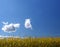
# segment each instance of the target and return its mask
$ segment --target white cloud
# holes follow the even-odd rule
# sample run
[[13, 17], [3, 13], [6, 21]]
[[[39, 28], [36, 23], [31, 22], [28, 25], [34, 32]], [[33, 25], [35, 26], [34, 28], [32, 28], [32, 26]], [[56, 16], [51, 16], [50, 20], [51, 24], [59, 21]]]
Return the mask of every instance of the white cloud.
[[25, 25], [24, 23], [25, 27], [26, 28], [28, 29], [29, 28], [33, 29], [32, 28], [32, 27], [30, 19], [25, 19]]
[[21, 24], [14, 24], [14, 27], [19, 28], [19, 25]]
[[8, 22], [1, 22], [4, 24], [8, 24]]
[[19, 23], [13, 24], [14, 23], [9, 24], [5, 24], [5, 22], [2, 24], [4, 24], [2, 28], [3, 31], [6, 32], [15, 32], [17, 27], [18, 29], [20, 25]]
[[0, 39], [9, 38], [11, 37], [16, 38], [21, 38], [18, 36], [7, 36], [3, 35], [5, 36], [1, 35], [0, 34]]

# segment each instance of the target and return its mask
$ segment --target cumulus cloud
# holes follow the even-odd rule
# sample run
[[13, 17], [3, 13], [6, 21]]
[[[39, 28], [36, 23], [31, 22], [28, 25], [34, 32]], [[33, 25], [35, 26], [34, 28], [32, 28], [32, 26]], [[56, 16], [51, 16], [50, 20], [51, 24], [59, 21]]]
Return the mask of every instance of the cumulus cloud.
[[14, 23], [8, 24], [7, 24], [4, 22], [3, 21], [4, 26], [3, 24], [2, 30], [5, 32], [15, 32], [17, 27], [18, 29], [20, 25], [19, 23], [13, 24]]
[[30, 19], [25, 19], [25, 25], [24, 23], [25, 27], [26, 28], [28, 29], [29, 28], [33, 29], [32, 28], [32, 27]]

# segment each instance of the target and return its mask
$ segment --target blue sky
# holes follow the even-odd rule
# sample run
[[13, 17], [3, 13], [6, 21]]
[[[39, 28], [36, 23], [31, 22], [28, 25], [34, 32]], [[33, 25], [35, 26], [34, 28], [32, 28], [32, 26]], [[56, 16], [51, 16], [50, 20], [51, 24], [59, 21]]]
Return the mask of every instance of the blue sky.
[[[60, 37], [60, 2], [57, 0], [0, 0], [0, 35], [8, 36], [12, 35], [10, 36], [14, 35], [15, 36], [25, 37], [29, 36], [34, 37]], [[20, 26], [16, 31], [16, 32], [9, 33], [5, 32], [1, 29], [3, 26], [2, 22], [15, 23], [20, 23], [21, 25]], [[31, 21], [32, 26], [32, 30], [30, 29], [26, 29], [24, 26], [25, 19], [27, 19], [28, 17]]]

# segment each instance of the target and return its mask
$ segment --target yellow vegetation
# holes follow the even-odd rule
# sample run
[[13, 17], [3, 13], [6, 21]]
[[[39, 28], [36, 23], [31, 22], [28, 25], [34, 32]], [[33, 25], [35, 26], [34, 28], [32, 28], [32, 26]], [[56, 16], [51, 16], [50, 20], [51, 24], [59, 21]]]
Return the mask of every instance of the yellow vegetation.
[[24, 39], [20, 38], [3, 38], [5, 39], [0, 39], [0, 47], [60, 47], [60, 38], [22, 38]]

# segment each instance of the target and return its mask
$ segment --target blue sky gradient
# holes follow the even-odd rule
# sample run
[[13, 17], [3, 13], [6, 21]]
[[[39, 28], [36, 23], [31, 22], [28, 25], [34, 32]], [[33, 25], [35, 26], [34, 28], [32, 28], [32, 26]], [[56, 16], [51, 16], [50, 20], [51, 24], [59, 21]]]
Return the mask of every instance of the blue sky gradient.
[[[12, 35], [10, 36], [15, 35], [13, 36], [27, 37], [27, 36], [30, 37], [28, 36], [35, 37], [60, 37], [60, 1], [58, 0], [0, 0], [0, 35], [5, 35], [9, 36]], [[16, 23], [20, 23], [21, 25], [19, 29], [17, 29], [17, 31], [13, 33], [14, 32], [10, 33], [7, 33], [1, 30], [1, 29], [3, 25], [2, 22], [5, 21], [3, 22]], [[30, 18], [31, 19], [32, 29], [31, 31], [31, 29], [27, 29], [24, 27], [24, 23], [26, 18]]]

